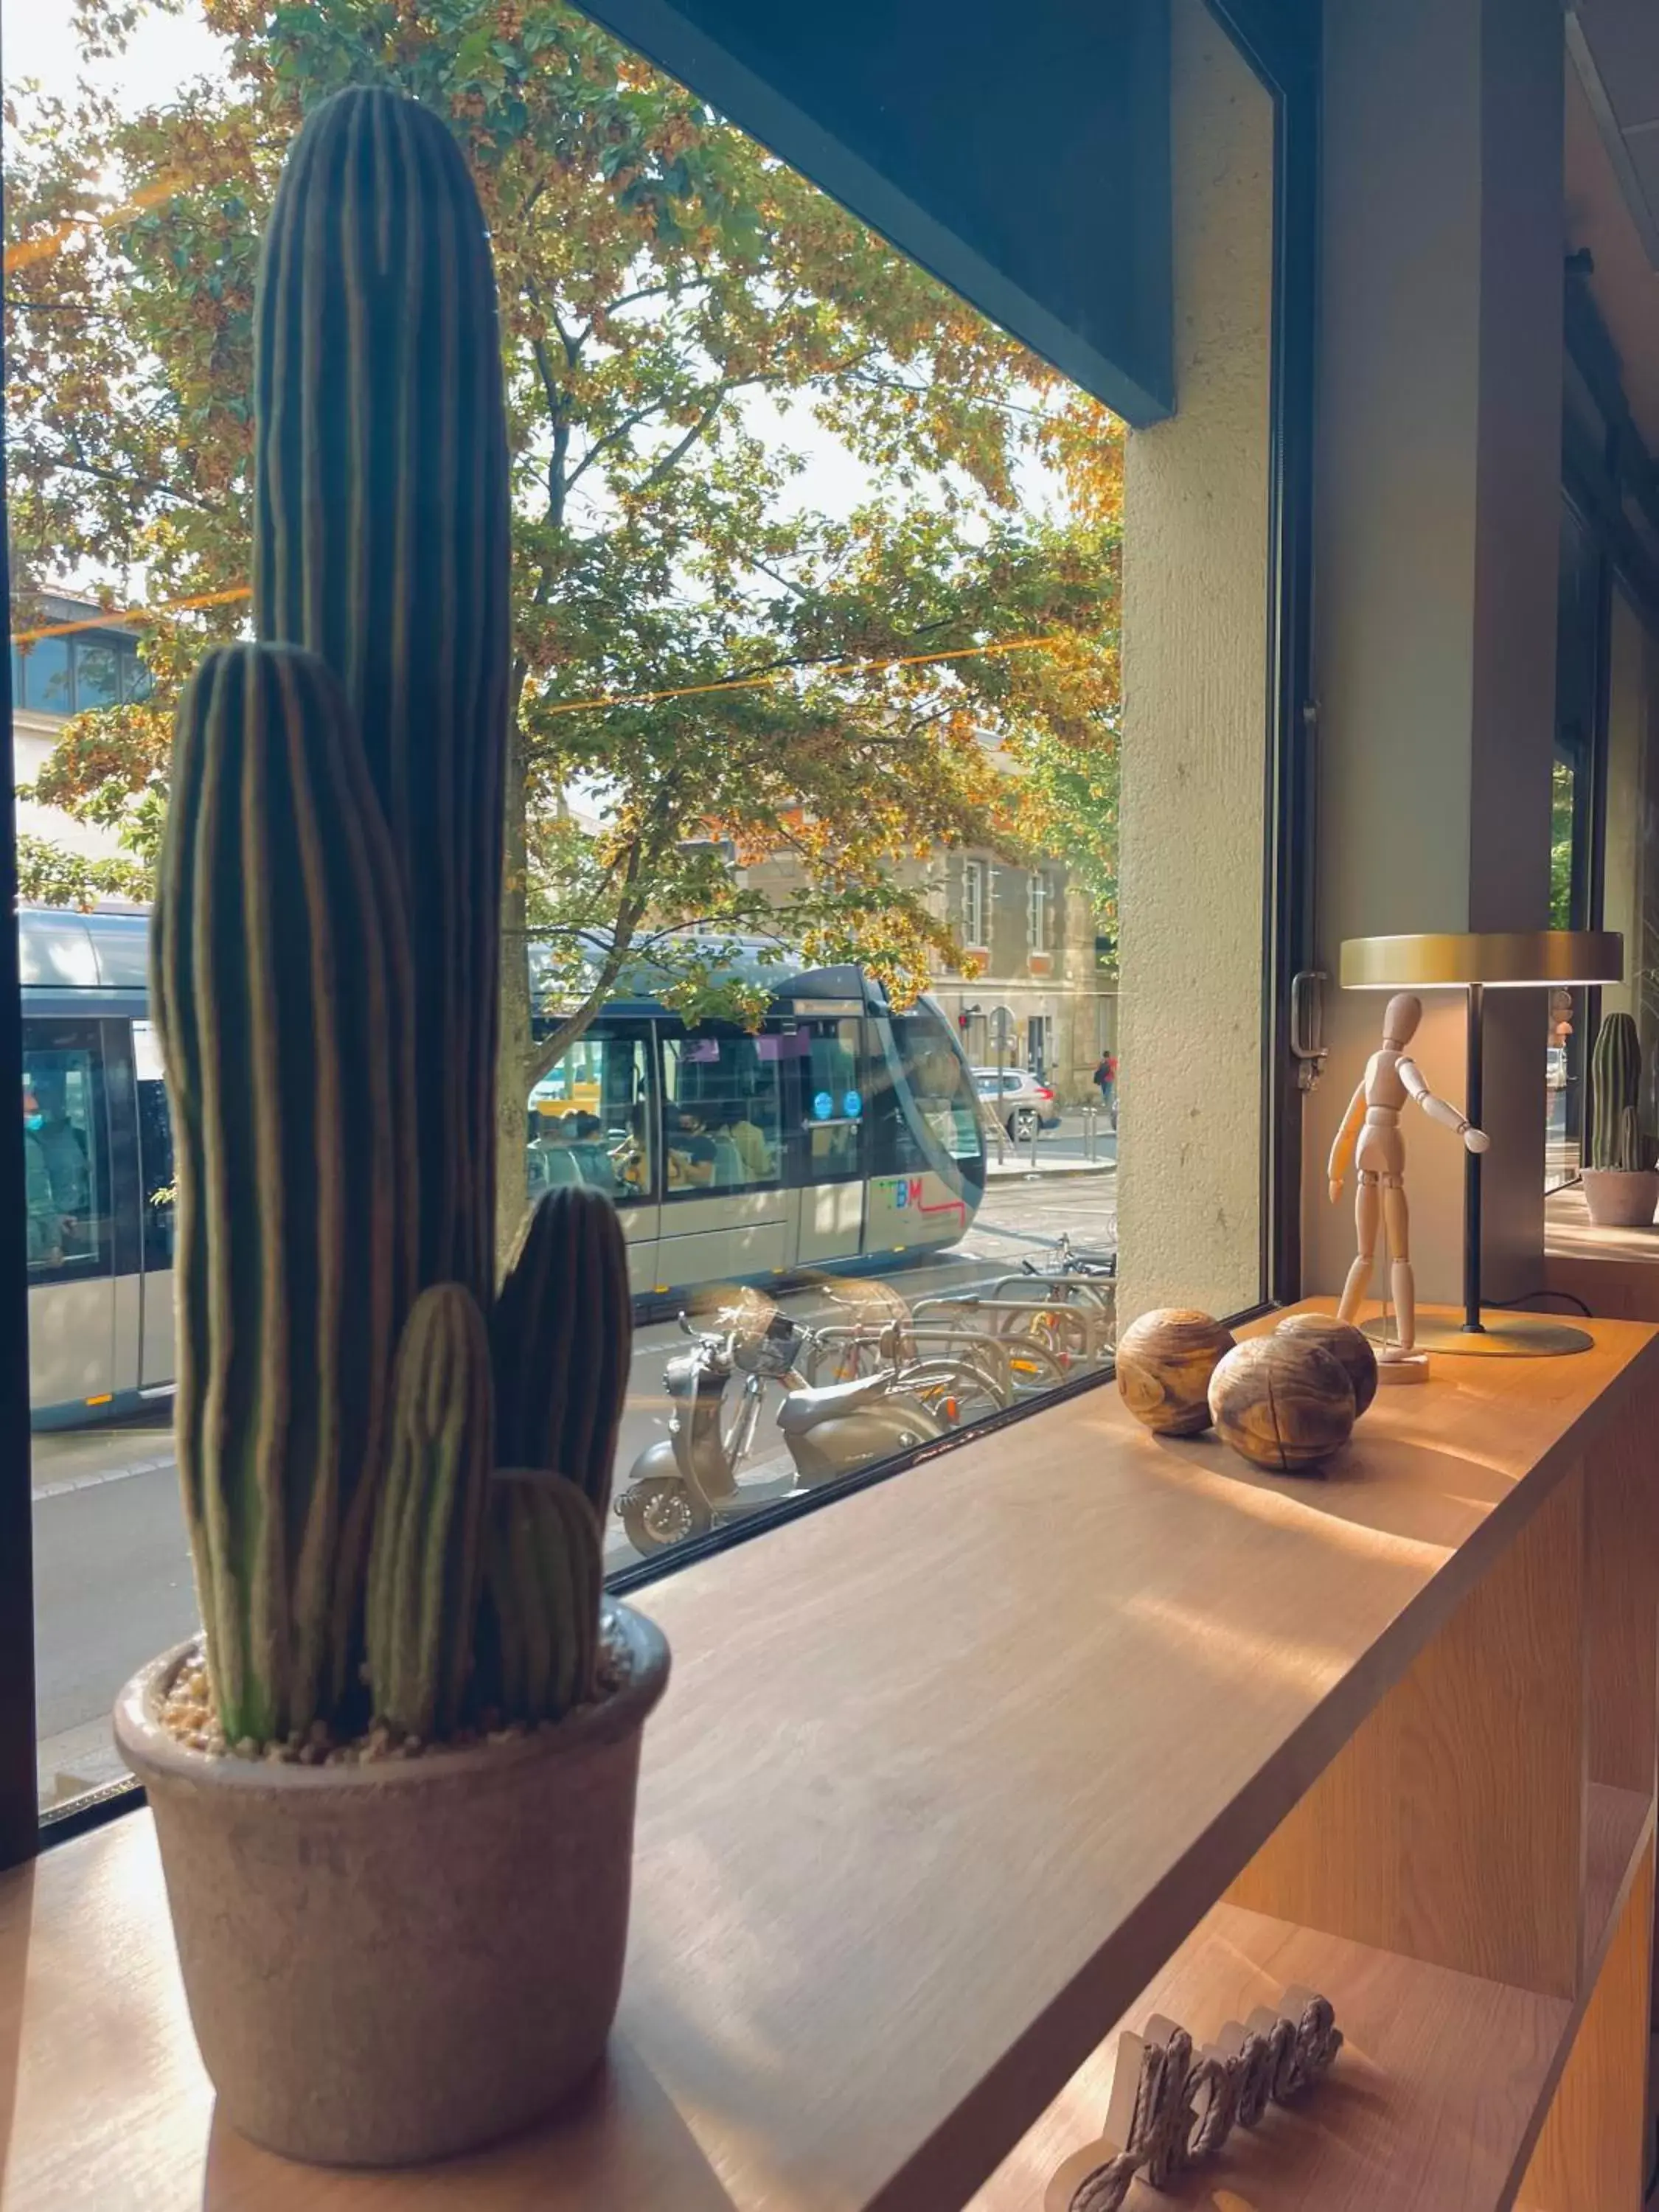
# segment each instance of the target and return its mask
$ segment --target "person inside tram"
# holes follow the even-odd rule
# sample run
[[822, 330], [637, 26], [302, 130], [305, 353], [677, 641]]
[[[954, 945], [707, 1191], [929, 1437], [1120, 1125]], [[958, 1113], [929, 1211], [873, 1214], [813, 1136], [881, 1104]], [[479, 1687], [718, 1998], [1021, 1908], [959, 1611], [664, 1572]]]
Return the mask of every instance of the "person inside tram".
[[665, 1103], [665, 1136], [667, 1151], [669, 1188], [711, 1188], [714, 1181], [717, 1149], [714, 1138], [707, 1133], [701, 1114], [670, 1102]]
[[[90, 1209], [89, 1170], [84, 1139], [65, 1112], [65, 1084], [61, 1072], [47, 1069], [34, 1077], [33, 1092], [26, 1093], [25, 1130], [38, 1147], [50, 1185], [52, 1202], [58, 1217], [57, 1243], [59, 1256], [84, 1253], [87, 1248], [87, 1224]], [[34, 1102], [33, 1120], [27, 1101], [31, 1096]]]
[[574, 1133], [574, 1115], [546, 1111], [533, 1106], [530, 1113], [530, 1177], [532, 1195], [559, 1184], [580, 1181], [580, 1172], [569, 1152]]
[[763, 1131], [749, 1116], [749, 1109], [743, 1101], [736, 1101], [714, 1111], [710, 1125], [715, 1139], [728, 1139], [735, 1149], [740, 1166], [742, 1181], [749, 1183], [769, 1182], [775, 1171], [770, 1147]]
[[60, 1218], [55, 1203], [51, 1175], [40, 1139], [45, 1117], [37, 1095], [26, 1083], [22, 1094], [23, 1136], [27, 1224], [27, 1260], [31, 1265], [47, 1266], [60, 1263], [63, 1255]]
[[649, 1188], [651, 1180], [647, 1124], [647, 1104], [642, 1100], [633, 1104], [629, 1115], [629, 1135], [610, 1152], [613, 1168], [619, 1183], [626, 1191], [641, 1195]]

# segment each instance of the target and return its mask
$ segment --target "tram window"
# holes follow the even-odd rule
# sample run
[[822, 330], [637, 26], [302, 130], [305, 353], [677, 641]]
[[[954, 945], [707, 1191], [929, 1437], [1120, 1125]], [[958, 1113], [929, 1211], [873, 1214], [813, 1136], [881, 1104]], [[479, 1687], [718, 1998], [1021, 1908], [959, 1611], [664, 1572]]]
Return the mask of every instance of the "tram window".
[[703, 1030], [664, 1040], [665, 1136], [668, 1195], [755, 1188], [776, 1182], [781, 1151], [778, 1061], [775, 1054], [762, 1054], [762, 1040], [742, 1032], [718, 1034]]
[[102, 1065], [94, 1025], [26, 1023], [22, 1102], [29, 1277], [32, 1281], [72, 1280], [108, 1271], [111, 1233]]
[[136, 1020], [133, 1025], [133, 1052], [139, 1135], [142, 1212], [143, 1263], [146, 1272], [164, 1271], [173, 1267], [175, 1215], [173, 1159], [170, 1123], [159, 1045], [152, 1023]]
[[896, 1051], [896, 1066], [884, 1066], [875, 1054], [874, 1110], [877, 1174], [908, 1174], [938, 1164], [931, 1152], [960, 1160], [978, 1159], [981, 1146], [977, 1102], [969, 1074], [936, 1014], [926, 1013], [894, 1017], [890, 1024]]
[[533, 1089], [530, 1100], [527, 1155], [528, 1188], [532, 1198], [560, 1185], [580, 1183], [605, 1191], [620, 1206], [647, 1197], [653, 1189], [647, 1048], [643, 1037], [589, 1032], [563, 1055]]
[[805, 1123], [807, 1138], [807, 1181], [811, 1183], [855, 1177], [862, 1172], [863, 1085], [860, 1072], [859, 1023], [855, 1018], [815, 1023], [805, 1035], [805, 1063], [802, 1069]]

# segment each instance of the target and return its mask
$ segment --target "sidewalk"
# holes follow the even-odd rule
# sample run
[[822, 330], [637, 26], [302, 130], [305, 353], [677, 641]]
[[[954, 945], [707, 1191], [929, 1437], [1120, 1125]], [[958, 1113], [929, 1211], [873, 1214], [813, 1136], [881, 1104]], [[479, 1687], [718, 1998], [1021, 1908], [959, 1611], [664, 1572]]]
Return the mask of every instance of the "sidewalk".
[[1115, 1174], [1116, 1161], [1104, 1158], [1091, 1162], [1072, 1157], [1045, 1158], [1040, 1146], [1035, 1164], [1027, 1151], [1010, 1146], [1003, 1160], [999, 1162], [994, 1147], [988, 1150], [988, 1176], [993, 1180], [1014, 1180], [1030, 1177], [1098, 1176]]

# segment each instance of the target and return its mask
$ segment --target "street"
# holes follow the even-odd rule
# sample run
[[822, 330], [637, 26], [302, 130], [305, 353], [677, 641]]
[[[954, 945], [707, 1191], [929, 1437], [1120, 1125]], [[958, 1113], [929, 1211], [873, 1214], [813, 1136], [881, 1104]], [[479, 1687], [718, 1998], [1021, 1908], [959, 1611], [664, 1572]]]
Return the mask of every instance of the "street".
[[[64, 1802], [121, 1772], [109, 1740], [108, 1711], [117, 1690], [136, 1665], [190, 1633], [198, 1618], [170, 1436], [171, 1407], [164, 1401], [140, 1421], [34, 1436], [33, 1459], [39, 1768], [43, 1803]], [[911, 1300], [988, 1281], [1047, 1250], [1064, 1231], [1081, 1247], [1115, 1246], [1115, 1139], [1103, 1130], [1094, 1172], [1085, 1167], [1082, 1131], [1076, 1116], [1037, 1140], [1038, 1173], [1028, 1172], [1025, 1146], [994, 1168], [984, 1203], [960, 1246], [877, 1278]], [[684, 1340], [674, 1321], [653, 1322], [635, 1332], [632, 1382], [619, 1439], [615, 1483], [620, 1491], [638, 1454], [666, 1432], [667, 1407], [661, 1383], [665, 1358]], [[779, 1304], [807, 1322], [830, 1312], [823, 1288], [811, 1285], [779, 1294]], [[606, 1534], [605, 1564], [611, 1572], [636, 1557], [613, 1516]], [[758, 1470], [778, 1449], [763, 1429], [755, 1454]]]

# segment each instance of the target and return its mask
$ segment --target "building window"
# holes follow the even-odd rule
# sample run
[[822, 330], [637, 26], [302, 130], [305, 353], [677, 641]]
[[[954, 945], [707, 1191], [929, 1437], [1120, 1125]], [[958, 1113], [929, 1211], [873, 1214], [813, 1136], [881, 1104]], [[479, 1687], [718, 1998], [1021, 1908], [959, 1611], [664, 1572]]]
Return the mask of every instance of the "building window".
[[1028, 879], [1027, 933], [1028, 948], [1031, 952], [1046, 953], [1054, 950], [1054, 888], [1049, 875], [1044, 871], [1034, 871]]
[[152, 679], [138, 660], [137, 641], [128, 636], [94, 634], [41, 636], [12, 648], [13, 707], [58, 718], [148, 696]]
[[969, 948], [981, 948], [988, 945], [986, 900], [986, 865], [982, 860], [969, 859], [963, 865], [962, 925], [963, 941]]

